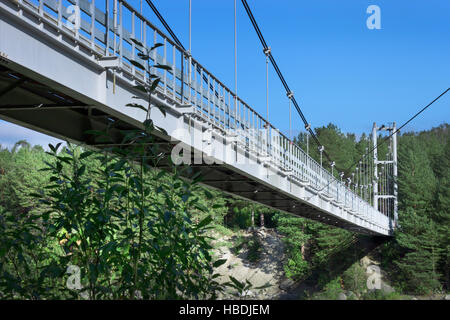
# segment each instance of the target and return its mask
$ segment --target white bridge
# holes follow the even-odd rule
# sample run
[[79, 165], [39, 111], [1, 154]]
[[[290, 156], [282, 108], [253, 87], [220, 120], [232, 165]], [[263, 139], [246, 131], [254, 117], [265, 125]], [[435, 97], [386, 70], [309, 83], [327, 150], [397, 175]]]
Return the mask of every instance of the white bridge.
[[[164, 44], [152, 52], [152, 62], [171, 66], [171, 70], [151, 70], [160, 76], [161, 81], [153, 100], [165, 106], [166, 116], [156, 108], [152, 108], [151, 117], [156, 126], [163, 128], [169, 135], [155, 132], [158, 141], [169, 153], [180, 140], [193, 152], [189, 159], [194, 173], [201, 171], [203, 175], [202, 183], [240, 197], [280, 210], [360, 233], [374, 235], [392, 235], [394, 220], [373, 207], [338, 180], [263, 118], [194, 59], [186, 55], [180, 47], [125, 1], [115, 0], [37, 0], [0, 0], [0, 118], [55, 137], [99, 148], [103, 147], [84, 132], [88, 130], [103, 130], [109, 121], [116, 122], [112, 134], [120, 141], [120, 129], [141, 128], [146, 112], [124, 106], [134, 101], [133, 96], [146, 96], [132, 87], [145, 81], [149, 74], [132, 65], [129, 60], [139, 60], [135, 43], [129, 39], [137, 39], [149, 47], [157, 43]], [[81, 14], [80, 28], [72, 28], [74, 8], [70, 5], [79, 6]]]

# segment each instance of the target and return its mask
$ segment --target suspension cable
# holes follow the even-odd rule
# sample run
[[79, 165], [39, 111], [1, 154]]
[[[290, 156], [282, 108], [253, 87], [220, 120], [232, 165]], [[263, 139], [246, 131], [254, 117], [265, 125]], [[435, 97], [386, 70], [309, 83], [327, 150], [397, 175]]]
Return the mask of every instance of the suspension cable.
[[[246, 0], [241, 0], [245, 9], [261, 43], [264, 50], [268, 50], [269, 48], [256, 21], [250, 8]], [[306, 129], [311, 135], [318, 147], [321, 147], [322, 145], [319, 140], [314, 131], [307, 121], [296, 100], [293, 96], [292, 102], [297, 111], [304, 123]], [[285, 89], [287, 94], [291, 92], [291, 91], [287, 83], [276, 62], [272, 54], [269, 52], [269, 59]], [[323, 153], [330, 162], [332, 161], [331, 158], [325, 150]]]
[[184, 50], [182, 51], [186, 51], [185, 47], [183, 46], [181, 42], [170, 27], [163, 17], [157, 9], [151, 0], [146, 0], [147, 4], [151, 7], [152, 10], [166, 29], [169, 33], [178, 46], [179, 46]]
[[268, 57], [270, 54], [270, 48], [264, 50], [264, 54], [266, 55], [266, 93], [266, 117], [268, 123], [269, 121], [269, 76], [268, 61]]
[[234, 0], [234, 66], [235, 80], [235, 92], [236, 98], [238, 93], [237, 84], [237, 40], [237, 0]]

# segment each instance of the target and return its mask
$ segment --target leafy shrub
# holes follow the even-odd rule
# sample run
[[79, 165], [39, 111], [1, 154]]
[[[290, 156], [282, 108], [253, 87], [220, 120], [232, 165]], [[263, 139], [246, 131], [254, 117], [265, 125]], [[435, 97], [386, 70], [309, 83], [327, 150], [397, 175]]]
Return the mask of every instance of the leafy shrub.
[[308, 262], [304, 260], [300, 252], [292, 252], [285, 265], [284, 266], [284, 270], [287, 278], [300, 278], [308, 273], [309, 269], [309, 265]]
[[342, 277], [345, 289], [355, 292], [361, 293], [366, 291], [367, 287], [367, 279], [364, 268], [360, 264], [359, 262], [356, 262], [342, 274]]

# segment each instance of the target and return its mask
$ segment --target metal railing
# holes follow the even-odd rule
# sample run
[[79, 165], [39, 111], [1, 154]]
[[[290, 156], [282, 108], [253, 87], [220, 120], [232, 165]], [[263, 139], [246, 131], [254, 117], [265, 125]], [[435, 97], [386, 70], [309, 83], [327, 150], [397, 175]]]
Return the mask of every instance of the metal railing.
[[[333, 175], [273, 126], [209, 72], [198, 62], [124, 0], [41, 0], [11, 0], [28, 8], [78, 40], [79, 44], [100, 57], [115, 56], [119, 57], [120, 68], [138, 81], [146, 81], [150, 73], [158, 75], [161, 79], [158, 91], [181, 104], [191, 104], [194, 108], [195, 116], [200, 117], [226, 134], [234, 134], [238, 139], [238, 144], [249, 152], [265, 159], [271, 165], [287, 174], [298, 183], [312, 187], [322, 195], [350, 210], [352, 214], [383, 228], [387, 225], [387, 217], [375, 209], [366, 201], [362, 199], [343, 183], [337, 180]], [[163, 45], [152, 51], [151, 62], [170, 66], [170, 70], [153, 69], [146, 71], [138, 68], [129, 62], [133, 60], [140, 61], [138, 55], [139, 49], [131, 39], [135, 39], [143, 43], [148, 49], [158, 43]], [[71, 27], [75, 10], [70, 6], [79, 6], [81, 15], [79, 30]]]

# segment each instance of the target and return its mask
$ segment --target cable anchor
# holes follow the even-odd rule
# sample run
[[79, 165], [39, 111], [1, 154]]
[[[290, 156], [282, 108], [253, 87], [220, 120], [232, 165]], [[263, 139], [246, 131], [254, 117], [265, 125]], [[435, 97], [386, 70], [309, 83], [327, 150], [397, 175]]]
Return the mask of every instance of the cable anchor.
[[292, 100], [293, 96], [294, 98], [294, 93], [291, 91], [287, 92], [286, 94], [288, 98], [288, 99]]

